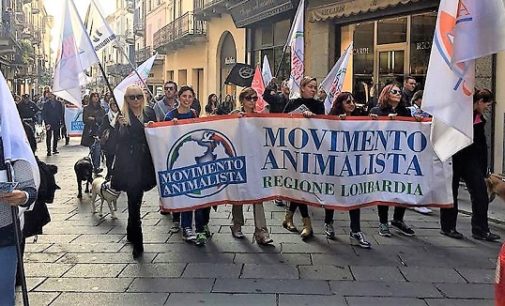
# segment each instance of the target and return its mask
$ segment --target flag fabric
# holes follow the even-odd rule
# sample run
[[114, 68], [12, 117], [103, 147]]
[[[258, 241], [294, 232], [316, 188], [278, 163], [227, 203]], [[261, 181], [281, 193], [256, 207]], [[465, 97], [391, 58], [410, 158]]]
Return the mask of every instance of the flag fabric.
[[264, 56], [264, 57], [262, 69], [262, 76], [264, 83], [265, 86], [269, 86], [268, 85], [271, 81], [273, 78], [273, 77], [267, 55]]
[[240, 63], [235, 64], [225, 80], [225, 84], [232, 84], [237, 86], [246, 87], [250, 87], [253, 80], [255, 69], [253, 66]]
[[304, 0], [300, 0], [298, 8], [291, 28], [288, 36], [288, 40], [286, 46], [289, 46], [291, 50], [291, 70], [289, 82], [290, 94], [290, 98], [295, 98], [300, 97], [300, 83], [304, 75]]
[[478, 1], [456, 0], [441, 0], [436, 25], [423, 98], [423, 109], [433, 115], [431, 141], [435, 151], [439, 158], [444, 161], [460, 150], [472, 143], [473, 139], [473, 92], [475, 81], [475, 59], [483, 55], [495, 53], [503, 49], [505, 25], [504, 18], [505, 11], [501, 0]]
[[20, 160], [24, 160], [30, 164], [36, 186], [39, 187], [40, 183], [40, 175], [38, 165], [30, 146], [13, 98], [4, 76], [0, 70], [0, 123], [1, 135], [5, 160], [13, 162]]
[[100, 51], [102, 49], [109, 43], [115, 40], [116, 36], [106, 21], [101, 12], [102, 11], [99, 5], [93, 0], [91, 0], [86, 15], [85, 21], [84, 23], [86, 27], [87, 33], [91, 39], [92, 44], [96, 52]]
[[265, 88], [265, 86], [262, 75], [262, 72], [258, 64], [255, 70], [255, 72], [251, 86], [256, 92], [258, 96], [258, 100], [257, 100], [255, 108], [255, 112], [256, 112], [260, 113], [264, 111], [265, 107], [265, 102], [263, 99], [263, 95]]
[[99, 61], [93, 46], [89, 37], [86, 33], [84, 26], [77, 12], [75, 5], [72, 0], [66, 0], [65, 3], [62, 27], [61, 42], [57, 55], [54, 74], [53, 93], [80, 107], [81, 105], [81, 86], [85, 85], [88, 79], [84, 71]]
[[326, 77], [321, 83], [321, 88], [323, 88], [327, 95], [325, 102], [325, 113], [328, 114], [331, 109], [334, 99], [342, 90], [349, 61], [353, 48], [353, 43], [351, 43], [333, 67], [329, 73]]
[[[124, 95], [128, 87], [132, 85], [137, 85], [143, 87], [148, 77], [153, 65], [155, 59], [157, 55], [157, 53], [148, 59], [136, 69], [137, 73], [133, 71], [122, 81], [119, 83], [113, 91], [114, 97], [120, 109], [124, 102]], [[140, 80], [139, 75], [141, 78]]]

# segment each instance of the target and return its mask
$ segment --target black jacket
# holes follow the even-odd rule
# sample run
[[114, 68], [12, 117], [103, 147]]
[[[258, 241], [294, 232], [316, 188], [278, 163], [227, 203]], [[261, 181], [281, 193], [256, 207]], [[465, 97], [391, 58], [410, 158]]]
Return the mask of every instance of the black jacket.
[[[98, 134], [99, 134], [101, 142], [101, 149], [109, 154], [115, 154], [116, 147], [117, 143], [117, 131], [115, 127], [111, 126], [108, 116], [108, 114], [107, 114], [103, 117], [102, 122]], [[105, 135], [108, 134], [107, 139], [105, 139]]]
[[[99, 104], [95, 107], [91, 104], [88, 105], [83, 108], [83, 117], [84, 127], [82, 136], [81, 141], [81, 145], [86, 146], [90, 146], [93, 142], [93, 136], [99, 136], [99, 129], [102, 123], [102, 120], [105, 114], [104, 110]], [[95, 119], [90, 119], [91, 116]]]
[[288, 102], [285, 107], [283, 112], [285, 113], [289, 113], [295, 110], [302, 105], [304, 105], [313, 113], [317, 115], [324, 115], [325, 113], [324, 103], [312, 98], [308, 99], [302, 98], [296, 98], [298, 99], [293, 99]]
[[144, 123], [151, 121], [156, 122], [156, 117], [153, 109], [147, 106], [144, 110], [144, 119], [142, 123], [137, 120], [134, 114], [130, 111], [130, 116], [131, 126], [122, 126], [118, 123], [116, 124], [117, 134], [117, 146], [114, 166], [111, 180], [112, 188], [123, 191], [139, 190], [139, 188], [144, 191], [152, 189], [156, 184], [155, 172], [150, 151], [147, 142], [144, 130]]
[[64, 119], [64, 112], [63, 105], [58, 101], [53, 101], [54, 105], [51, 100], [47, 100], [44, 104], [42, 112], [42, 117], [45, 123], [51, 125], [50, 130], [59, 130], [63, 123]]
[[390, 114], [396, 114], [399, 116], [411, 117], [411, 113], [409, 109], [407, 109], [400, 101], [400, 103], [394, 110], [390, 105], [386, 106], [388, 107], [382, 108], [378, 106], [372, 108], [369, 113], [374, 114], [380, 116], [387, 116]]
[[474, 112], [474, 122], [477, 117], [480, 117], [480, 122], [473, 125], [474, 134], [473, 143], [469, 146], [463, 149], [456, 153], [453, 157], [454, 162], [467, 163], [477, 163], [482, 172], [484, 176], [487, 174], [488, 164], [488, 150], [486, 141], [485, 130], [486, 121], [484, 117], [480, 114]]
[[289, 101], [289, 98], [284, 95], [285, 94], [279, 93], [275, 93], [275, 91], [271, 88], [267, 87], [264, 92], [263, 94], [263, 98], [270, 106], [269, 111], [270, 109], [270, 113], [282, 113], [286, 105]]
[[30, 100], [25, 100], [16, 105], [21, 119], [33, 119], [35, 116], [40, 110], [34, 102]]

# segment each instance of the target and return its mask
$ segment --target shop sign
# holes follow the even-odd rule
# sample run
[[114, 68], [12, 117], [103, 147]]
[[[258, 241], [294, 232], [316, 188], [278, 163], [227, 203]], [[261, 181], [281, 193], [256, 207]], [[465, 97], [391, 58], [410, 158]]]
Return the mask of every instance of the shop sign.
[[369, 48], [354, 48], [353, 51], [354, 54], [368, 54], [370, 53]]
[[245, 0], [229, 8], [231, 14], [235, 24], [238, 27], [245, 27], [249, 25], [279, 14], [290, 10], [295, 7], [295, 0]]
[[230, 56], [231, 57], [225, 57], [224, 61], [225, 65], [232, 65], [236, 64], [236, 61], [234, 57]]
[[432, 42], [430, 41], [425, 41], [423, 42], [416, 42], [415, 44], [416, 46], [416, 50], [430, 50], [432, 45]]
[[330, 4], [322, 5], [309, 9], [309, 22], [324, 21], [328, 19], [340, 18], [367, 12], [374, 11], [401, 4], [406, 4], [420, 1], [418, 0], [333, 0]]

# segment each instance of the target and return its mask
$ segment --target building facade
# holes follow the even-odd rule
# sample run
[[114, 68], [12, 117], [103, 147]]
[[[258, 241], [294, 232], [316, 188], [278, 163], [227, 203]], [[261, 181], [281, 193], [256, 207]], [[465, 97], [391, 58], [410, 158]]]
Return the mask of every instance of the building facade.
[[51, 52], [50, 48], [51, 36], [50, 34], [54, 21], [52, 16], [48, 15], [44, 7], [42, 0], [26, 1], [16, 0], [3, 0], [0, 2], [2, 11], [0, 33], [0, 67], [12, 91], [18, 94], [28, 94], [32, 95], [41, 93], [44, 86], [50, 85], [51, 81], [52, 69], [50, 65], [50, 58]]

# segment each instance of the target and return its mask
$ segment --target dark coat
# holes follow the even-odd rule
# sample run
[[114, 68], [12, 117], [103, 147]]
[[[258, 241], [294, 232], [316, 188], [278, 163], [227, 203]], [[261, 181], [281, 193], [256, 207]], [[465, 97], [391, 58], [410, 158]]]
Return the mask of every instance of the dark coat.
[[270, 113], [282, 113], [285, 107], [289, 100], [290, 99], [283, 94], [281, 93], [275, 93], [273, 88], [267, 87], [264, 92], [263, 95], [263, 99], [268, 103], [270, 107], [269, 106]]
[[91, 104], [88, 105], [83, 108], [83, 117], [84, 127], [82, 136], [81, 141], [81, 145], [89, 147], [93, 142], [93, 136], [99, 136], [99, 129], [102, 123], [102, 120], [105, 114], [104, 110], [99, 104], [96, 107]]
[[156, 122], [156, 117], [153, 109], [147, 106], [144, 110], [144, 122], [139, 122], [130, 110], [130, 115], [131, 126], [122, 126], [118, 123], [116, 127], [118, 131], [117, 136], [117, 147], [111, 180], [112, 188], [123, 191], [129, 191], [141, 189], [146, 192], [156, 186], [156, 180], [154, 167], [150, 151], [147, 142], [144, 130], [144, 123], [151, 121]]
[[40, 110], [34, 102], [30, 100], [25, 100], [20, 102], [20, 103], [16, 105], [21, 119], [34, 119], [35, 116]]
[[[102, 123], [99, 130], [99, 134], [101, 139], [101, 149], [109, 154], [115, 154], [116, 147], [117, 143], [117, 130], [112, 126], [111, 125], [107, 114], [102, 118]], [[107, 139], [104, 138], [107, 133], [108, 135]]]
[[64, 111], [63, 106], [59, 101], [55, 101], [54, 105], [49, 99], [44, 104], [42, 112], [42, 117], [46, 125], [49, 124], [51, 130], [59, 130], [63, 124], [64, 118]]
[[453, 157], [454, 162], [464, 164], [470, 163], [474, 164], [476, 163], [484, 176], [486, 176], [488, 167], [488, 150], [486, 141], [485, 130], [486, 121], [482, 115], [474, 112], [474, 121], [479, 115], [481, 122], [480, 122], [473, 125], [474, 135], [473, 142], [470, 146], [466, 147], [455, 154]]
[[313, 113], [317, 115], [324, 115], [325, 113], [324, 103], [315, 99], [312, 98], [308, 99], [302, 98], [299, 98], [295, 99], [289, 100], [284, 109], [284, 113], [289, 113], [295, 110], [302, 105], [304, 105]]
[[399, 116], [411, 117], [411, 113], [409, 109], [407, 109], [400, 101], [400, 104], [394, 109], [390, 106], [388, 106], [384, 108], [382, 108], [378, 106], [372, 108], [369, 113], [374, 114], [380, 116], [387, 116], [390, 114], [396, 114]]

